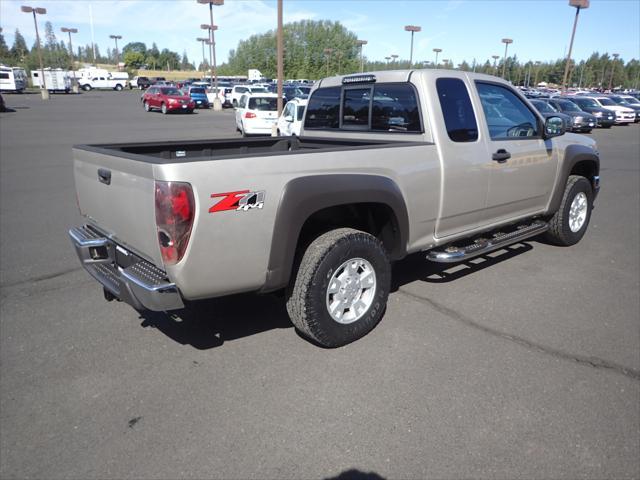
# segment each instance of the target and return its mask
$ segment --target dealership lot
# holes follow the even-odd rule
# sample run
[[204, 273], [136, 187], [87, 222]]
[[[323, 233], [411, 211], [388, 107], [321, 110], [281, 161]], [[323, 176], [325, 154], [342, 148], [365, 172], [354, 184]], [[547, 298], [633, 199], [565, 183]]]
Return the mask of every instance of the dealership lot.
[[[73, 188], [71, 146], [77, 144], [237, 136], [232, 110], [178, 115], [143, 112], [139, 91], [55, 95], [46, 103], [36, 95], [6, 95], [6, 104], [15, 111], [0, 114], [0, 477], [5, 478], [205, 478], [331, 478], [351, 469], [390, 478], [638, 477], [640, 440], [640, 264], [638, 219], [640, 215], [640, 124], [593, 131], [602, 156], [602, 187], [589, 230], [581, 243], [567, 250], [531, 240], [455, 267], [434, 265], [415, 255], [394, 266], [394, 288], [384, 320], [370, 335], [340, 350], [322, 350], [295, 335], [280, 297], [248, 294], [202, 302], [177, 315], [139, 314], [125, 304], [104, 302], [100, 287], [80, 267], [65, 231], [81, 222]], [[225, 255], [212, 245], [212, 255]]]

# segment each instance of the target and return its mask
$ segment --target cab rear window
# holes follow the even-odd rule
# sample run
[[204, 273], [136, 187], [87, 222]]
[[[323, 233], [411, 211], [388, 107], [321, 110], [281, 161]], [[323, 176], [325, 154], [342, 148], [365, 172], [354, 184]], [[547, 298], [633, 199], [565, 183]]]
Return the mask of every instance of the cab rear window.
[[332, 129], [355, 130], [361, 131], [421, 133], [422, 128], [416, 92], [412, 85], [408, 83], [386, 84], [320, 88], [314, 91], [307, 105], [304, 129]]

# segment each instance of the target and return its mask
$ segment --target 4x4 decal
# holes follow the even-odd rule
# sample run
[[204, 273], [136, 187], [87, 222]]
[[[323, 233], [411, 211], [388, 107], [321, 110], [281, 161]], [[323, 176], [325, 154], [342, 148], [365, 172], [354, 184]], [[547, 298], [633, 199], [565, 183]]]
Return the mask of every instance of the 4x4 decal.
[[211, 194], [211, 198], [222, 198], [209, 209], [209, 213], [213, 213], [231, 210], [241, 211], [242, 210], [246, 211], [254, 208], [262, 209], [264, 205], [265, 191], [257, 191], [253, 192], [248, 190]]

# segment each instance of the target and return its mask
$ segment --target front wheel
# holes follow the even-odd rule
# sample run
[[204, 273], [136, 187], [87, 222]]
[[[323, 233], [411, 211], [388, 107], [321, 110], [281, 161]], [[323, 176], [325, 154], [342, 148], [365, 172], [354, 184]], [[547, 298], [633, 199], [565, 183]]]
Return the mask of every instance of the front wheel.
[[293, 284], [287, 296], [287, 310], [294, 325], [303, 335], [326, 347], [339, 347], [355, 341], [370, 332], [379, 322], [384, 314], [390, 287], [391, 268], [387, 254], [382, 244], [376, 237], [364, 232], [348, 228], [340, 228], [326, 233], [315, 239], [306, 250], [299, 264]]
[[162, 103], [161, 106], [161, 110], [162, 114], [166, 114], [165, 115], [169, 112], [168, 111], [167, 107], [165, 103]]
[[571, 175], [567, 181], [565, 189], [559, 210], [555, 213], [549, 222], [550, 228], [544, 235], [547, 240], [557, 245], [564, 246], [570, 246], [579, 242], [586, 232], [590, 219], [593, 203], [593, 192], [590, 181], [584, 177], [575, 175]]
[[144, 104], [144, 109], [146, 112], [150, 112], [150, 108], [149, 103], [145, 101]]
[[92, 87], [91, 86], [87, 84], [88, 85], [85, 85], [82, 87], [84, 91], [90, 91]]

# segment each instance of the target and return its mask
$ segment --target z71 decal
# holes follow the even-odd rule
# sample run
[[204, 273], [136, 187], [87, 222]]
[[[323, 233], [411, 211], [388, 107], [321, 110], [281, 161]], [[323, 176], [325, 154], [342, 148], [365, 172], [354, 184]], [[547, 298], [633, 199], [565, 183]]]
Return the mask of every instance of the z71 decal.
[[225, 193], [211, 194], [211, 198], [222, 198], [218, 202], [209, 209], [209, 213], [213, 213], [230, 210], [241, 211], [246, 211], [257, 208], [262, 209], [264, 205], [265, 191], [257, 191], [253, 192], [248, 190], [241, 190], [243, 191], [227, 192]]

